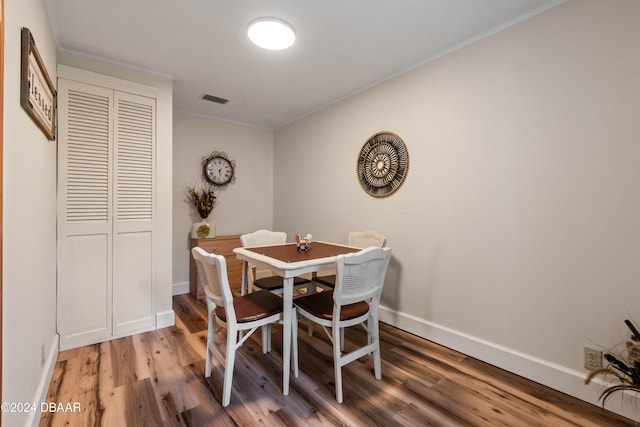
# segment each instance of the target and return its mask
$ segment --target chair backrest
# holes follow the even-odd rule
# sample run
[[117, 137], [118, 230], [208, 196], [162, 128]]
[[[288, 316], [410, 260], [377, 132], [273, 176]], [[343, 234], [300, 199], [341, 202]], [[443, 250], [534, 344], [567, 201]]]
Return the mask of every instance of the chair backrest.
[[[241, 235], [240, 237], [241, 243], [243, 247], [265, 246], [272, 245], [285, 244], [286, 242], [287, 236], [285, 232], [277, 232], [266, 230], [259, 230], [254, 232]], [[249, 275], [250, 274], [249, 279], [252, 283], [255, 279], [272, 275], [270, 271], [265, 269], [261, 270], [256, 270], [254, 266], [250, 265]]]
[[378, 233], [374, 231], [368, 230], [367, 231], [351, 232], [348, 233], [348, 245], [359, 248], [367, 248], [372, 246], [379, 247], [384, 247], [387, 240], [385, 236]]
[[366, 300], [377, 304], [380, 298], [391, 254], [391, 248], [369, 247], [358, 252], [344, 255], [339, 255], [336, 260], [336, 285], [334, 291], [334, 301], [336, 306], [340, 306]]
[[241, 235], [240, 237], [241, 243], [243, 247], [264, 246], [282, 244], [286, 243], [287, 236], [285, 232], [277, 232], [266, 230], [259, 230], [254, 232]]
[[235, 322], [235, 312], [233, 308], [233, 295], [229, 284], [226, 263], [224, 256], [209, 253], [199, 247], [193, 247], [192, 252], [198, 273], [198, 277], [205, 292], [209, 313], [217, 306], [225, 307], [228, 322]]

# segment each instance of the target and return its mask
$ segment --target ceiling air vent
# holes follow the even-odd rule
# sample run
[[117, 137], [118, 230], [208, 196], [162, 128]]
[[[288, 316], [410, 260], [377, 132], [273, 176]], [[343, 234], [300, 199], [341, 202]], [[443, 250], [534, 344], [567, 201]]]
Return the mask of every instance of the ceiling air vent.
[[228, 102], [228, 99], [223, 98], [207, 94], [203, 95], [202, 99], [213, 102], [221, 104], [224, 104]]

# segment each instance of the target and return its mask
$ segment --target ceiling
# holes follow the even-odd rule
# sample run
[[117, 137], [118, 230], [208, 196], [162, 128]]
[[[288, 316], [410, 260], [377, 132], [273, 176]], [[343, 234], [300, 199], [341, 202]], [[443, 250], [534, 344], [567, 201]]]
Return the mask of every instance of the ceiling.
[[[196, 113], [263, 127], [276, 128], [412, 68], [442, 54], [556, 5], [560, 0], [238, 0], [45, 0], [55, 38], [58, 48], [82, 53], [172, 77], [174, 109]], [[283, 51], [267, 51], [252, 45], [246, 35], [248, 22], [263, 16], [274, 16], [286, 20], [296, 28], [297, 41], [290, 49]], [[223, 105], [202, 100], [204, 93], [225, 98], [230, 101]]]

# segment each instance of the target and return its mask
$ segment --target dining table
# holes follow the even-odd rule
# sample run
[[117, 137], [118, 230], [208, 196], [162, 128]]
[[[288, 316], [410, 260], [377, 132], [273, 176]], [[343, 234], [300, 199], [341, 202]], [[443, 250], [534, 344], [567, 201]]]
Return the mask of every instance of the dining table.
[[284, 395], [288, 395], [291, 365], [292, 319], [294, 278], [302, 275], [335, 269], [336, 256], [360, 251], [362, 249], [334, 243], [315, 241], [310, 244], [306, 250], [298, 250], [297, 243], [250, 247], [240, 247], [233, 250], [237, 258], [243, 261], [242, 284], [242, 295], [247, 293], [249, 270], [250, 266], [255, 266], [262, 269], [268, 269], [274, 274], [283, 278], [283, 290], [282, 294], [283, 306], [283, 335], [282, 339], [283, 379], [282, 387]]

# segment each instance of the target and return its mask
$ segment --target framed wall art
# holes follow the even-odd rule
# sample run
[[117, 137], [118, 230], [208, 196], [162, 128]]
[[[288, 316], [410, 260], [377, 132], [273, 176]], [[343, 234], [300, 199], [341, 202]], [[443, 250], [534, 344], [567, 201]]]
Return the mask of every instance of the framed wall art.
[[22, 106], [41, 129], [50, 141], [55, 139], [56, 107], [56, 91], [41, 58], [29, 28], [22, 28], [21, 39], [21, 79], [20, 102]]
[[369, 138], [362, 147], [357, 160], [357, 171], [359, 182], [366, 193], [374, 197], [385, 197], [395, 192], [402, 184], [407, 176], [409, 165], [409, 157], [406, 145], [397, 134], [390, 132], [378, 132]]

